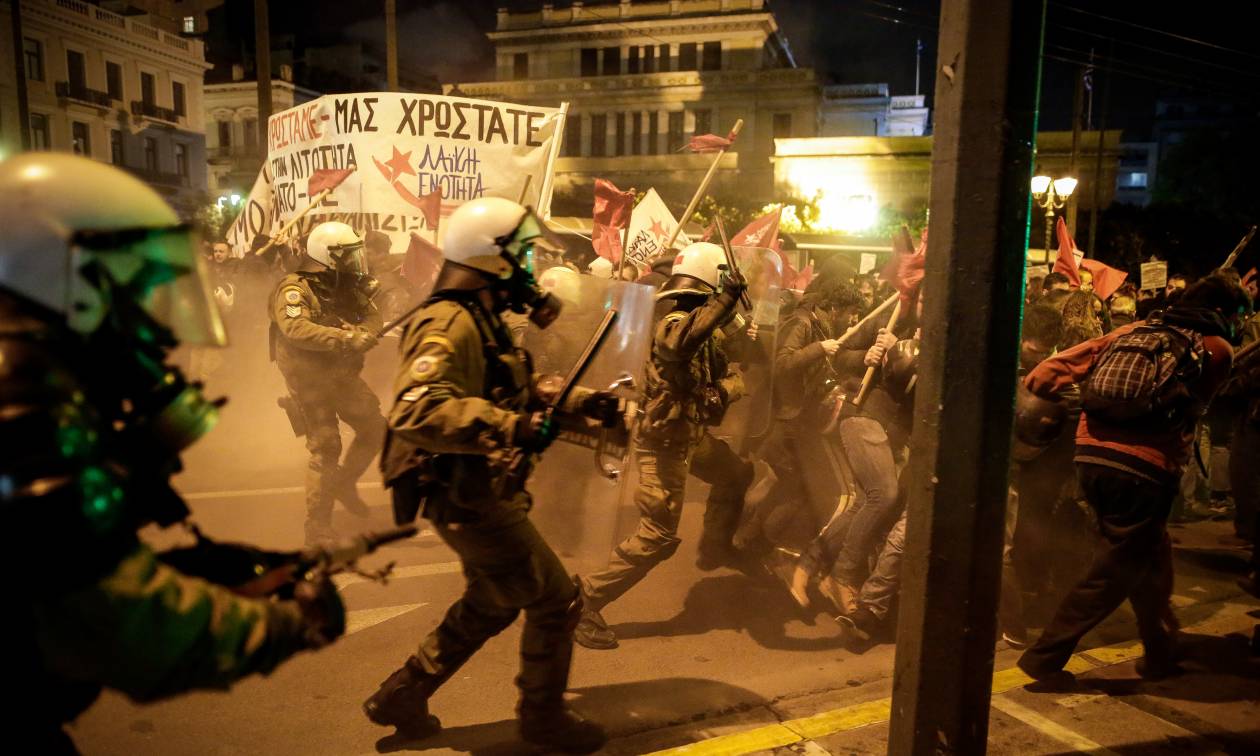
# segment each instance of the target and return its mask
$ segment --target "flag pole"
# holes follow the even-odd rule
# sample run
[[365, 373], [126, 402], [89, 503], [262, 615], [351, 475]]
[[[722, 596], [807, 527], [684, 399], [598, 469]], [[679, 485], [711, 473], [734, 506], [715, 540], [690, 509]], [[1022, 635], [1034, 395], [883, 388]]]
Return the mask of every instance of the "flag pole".
[[[728, 150], [729, 146], [719, 150], [697, 190], [683, 214], [680, 218], [677, 226], [672, 233], [664, 246], [663, 251], [668, 253], [681, 232], [684, 225], [689, 221], [700, 201], [704, 197], [720, 163], [721, 158]], [[744, 123], [743, 119], [738, 119], [731, 130], [729, 139], [733, 142], [741, 130]]]
[[1221, 270], [1233, 267], [1237, 258], [1250, 242], [1257, 230], [1257, 225], [1252, 225], [1248, 231], [1236, 246], [1231, 252], [1225, 261], [1220, 267]]
[[312, 199], [308, 206], [282, 226], [278, 232], [265, 244], [254, 253], [257, 255], [261, 255], [277, 244], [280, 240], [285, 238], [289, 231], [304, 217], [327, 197], [335, 187], [331, 187], [321, 191], [316, 195]]
[[[877, 368], [869, 365], [863, 378], [859, 392], [857, 396], [854, 400], [854, 405], [860, 407], [868, 394]], [[893, 332], [897, 325], [902, 311], [902, 304], [898, 295], [899, 300], [895, 306], [885, 329], [889, 332]]]

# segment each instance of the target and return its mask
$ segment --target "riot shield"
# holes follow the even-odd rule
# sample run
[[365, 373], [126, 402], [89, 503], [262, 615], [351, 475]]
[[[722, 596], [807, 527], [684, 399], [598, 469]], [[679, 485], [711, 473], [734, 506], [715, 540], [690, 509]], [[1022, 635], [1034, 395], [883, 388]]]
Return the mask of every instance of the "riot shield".
[[[743, 373], [746, 395], [730, 406], [722, 423], [715, 431], [715, 435], [725, 439], [738, 452], [747, 453], [768, 433], [773, 419], [773, 368], [783, 284], [782, 263], [777, 253], [770, 249], [757, 247], [734, 247], [733, 251], [742, 274], [749, 282], [748, 294], [752, 305], [750, 312], [741, 312], [744, 328], [729, 326], [723, 345], [729, 357]], [[749, 337], [749, 327], [756, 325], [755, 337]]]
[[[602, 436], [597, 424], [570, 419], [561, 421], [559, 439], [545, 451], [527, 486], [536, 501], [530, 518], [571, 572], [592, 572], [606, 567], [617, 538], [619, 510], [631, 500], [637, 477], [629, 458], [630, 438]], [[618, 309], [618, 319], [582, 379], [581, 386], [605, 390], [629, 374], [638, 390], [618, 389], [625, 398], [638, 400], [651, 343], [654, 289], [648, 286], [587, 276], [543, 277], [539, 282], [564, 302], [564, 308], [556, 322], [543, 331], [531, 324], [524, 332], [523, 344], [533, 357], [535, 373], [568, 375], [609, 307]], [[622, 471], [614, 480], [607, 475], [609, 467]]]

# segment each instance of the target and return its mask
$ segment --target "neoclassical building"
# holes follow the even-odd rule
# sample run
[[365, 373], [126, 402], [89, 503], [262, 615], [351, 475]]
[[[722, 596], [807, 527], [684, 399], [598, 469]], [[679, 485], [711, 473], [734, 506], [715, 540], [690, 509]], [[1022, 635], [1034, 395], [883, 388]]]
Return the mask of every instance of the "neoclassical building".
[[[496, 80], [485, 82], [460, 82], [443, 87], [448, 94], [551, 106], [570, 102], [562, 157], [558, 159], [553, 214], [581, 216], [589, 212], [594, 177], [607, 177], [626, 187], [655, 187], [670, 204], [685, 204], [713, 158], [680, 151], [693, 134], [725, 134], [739, 118], [745, 122], [734, 150], [723, 158], [714, 189], [718, 193], [737, 191], [751, 198], [772, 199], [774, 139], [823, 135], [823, 91], [812, 69], [798, 67], [772, 13], [762, 0], [671, 0], [664, 2], [621, 2], [573, 3], [564, 8], [548, 3], [530, 12], [499, 10], [495, 30], [489, 33], [496, 55]], [[842, 90], [829, 98], [836, 118], [887, 123], [892, 100], [877, 84], [873, 97], [864, 91], [858, 109], [868, 109], [870, 118], [854, 115]]]

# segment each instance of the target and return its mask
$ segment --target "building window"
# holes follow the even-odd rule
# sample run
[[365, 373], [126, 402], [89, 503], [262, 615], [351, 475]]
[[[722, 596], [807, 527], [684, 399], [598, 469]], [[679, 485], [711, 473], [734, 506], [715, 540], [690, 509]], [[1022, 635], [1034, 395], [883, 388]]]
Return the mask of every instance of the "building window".
[[703, 43], [702, 64], [702, 70], [708, 71], [721, 69], [721, 43], [717, 40]]
[[679, 151], [683, 146], [683, 137], [684, 115], [683, 111], [671, 111], [668, 115], [667, 146], [668, 152], [673, 153]]
[[27, 78], [36, 81], [44, 81], [43, 52], [43, 46], [41, 42], [26, 36], [23, 41], [24, 51], [24, 62]]
[[1131, 172], [1126, 177], [1125, 186], [1129, 188], [1146, 188], [1148, 184], [1148, 174], [1145, 172]]
[[620, 55], [621, 51], [619, 47], [608, 47], [602, 49], [603, 67], [602, 75], [619, 75], [621, 72], [621, 62]]
[[123, 165], [124, 161], [124, 151], [122, 134], [119, 129], [110, 129], [111, 163], [115, 165]]
[[51, 148], [50, 139], [49, 120], [48, 116], [43, 114], [30, 113], [30, 136], [32, 149], [37, 150], [45, 150]]
[[693, 134], [699, 135], [712, 133], [712, 114], [710, 109], [698, 109], [694, 111], [695, 121]]
[[75, 121], [71, 123], [72, 139], [72, 149], [75, 154], [91, 157], [89, 127], [84, 123]]
[[646, 153], [652, 155], [658, 154], [659, 150], [658, 144], [659, 126], [659, 113], [655, 111], [651, 111], [648, 115], [648, 122], [647, 129], [648, 141]]
[[144, 156], [145, 168], [155, 174], [158, 170], [158, 163], [157, 142], [155, 138], [151, 137], [145, 137], [143, 142], [144, 146]]
[[222, 148], [230, 147], [232, 142], [231, 136], [232, 130], [232, 125], [230, 121], [220, 121], [217, 123], [218, 137], [218, 146]]
[[636, 74], [641, 72], [640, 65], [640, 50], [639, 46], [632, 46], [628, 49], [627, 66], [627, 73], [632, 74]]
[[84, 54], [75, 50], [67, 50], [67, 71], [71, 96], [84, 96], [87, 87], [86, 76], [86, 64]]
[[153, 74], [141, 72], [141, 98], [143, 103], [150, 106], [156, 105], [155, 98], [156, 84], [156, 80]]
[[252, 152], [258, 145], [258, 122], [257, 118], [248, 118], [243, 121], [244, 133], [244, 141], [245, 149]]
[[662, 72], [666, 72], [670, 71], [670, 48], [668, 44], [660, 44], [658, 48], [658, 70]]
[[790, 113], [776, 113], [773, 117], [773, 123], [772, 130], [773, 138], [787, 138], [791, 137], [792, 125], [792, 118]]
[[196, 20], [194, 16], [185, 16], [183, 19], [183, 33], [188, 34], [192, 34], [196, 33]]
[[528, 53], [515, 53], [513, 56], [513, 79], [520, 80], [528, 79], [529, 75]]
[[188, 149], [186, 145], [181, 143], [176, 142], [174, 145], [174, 162], [177, 175], [186, 179], [189, 175], [189, 170]]
[[580, 115], [567, 115], [565, 123], [565, 131], [564, 156], [576, 157], [581, 155], [582, 129], [582, 120]]
[[600, 114], [591, 116], [591, 149], [590, 154], [594, 157], [602, 157], [606, 155], [607, 116], [603, 114]]
[[628, 114], [624, 113], [615, 113], [616, 125], [616, 141], [614, 147], [614, 155], [618, 156], [622, 156], [626, 154], [626, 123]]
[[692, 41], [687, 43], [682, 43], [679, 48], [678, 65], [677, 67], [679, 71], [684, 71], [697, 70], [698, 65], [697, 54], [697, 44]]
[[636, 111], [631, 114], [632, 127], [631, 136], [631, 154], [636, 155], [643, 154], [642, 133], [643, 135], [643, 113]]
[[598, 76], [598, 50], [594, 48], [582, 48], [580, 51], [580, 76]]
[[111, 99], [118, 101], [122, 101], [124, 97], [123, 93], [122, 78], [122, 68], [119, 64], [106, 61], [106, 76], [107, 92]]
[[185, 87], [183, 83], [177, 82], [172, 82], [172, 97], [173, 109], [176, 115], [181, 117], [186, 115], [186, 104]]

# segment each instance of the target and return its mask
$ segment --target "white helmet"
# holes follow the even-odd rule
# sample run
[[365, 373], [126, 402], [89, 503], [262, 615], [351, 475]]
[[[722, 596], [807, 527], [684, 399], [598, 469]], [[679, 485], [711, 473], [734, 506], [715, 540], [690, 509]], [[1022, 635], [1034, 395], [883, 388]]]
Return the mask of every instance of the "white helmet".
[[590, 274], [599, 278], [613, 278], [613, 265], [611, 261], [603, 257], [596, 257], [587, 267]]
[[675, 259], [669, 280], [665, 283], [659, 296], [676, 296], [682, 294], [712, 294], [718, 289], [722, 267], [726, 264], [725, 254], [722, 247], [708, 242], [696, 242], [683, 249]]
[[119, 296], [127, 296], [159, 324], [171, 330], [179, 341], [224, 344], [226, 335], [203, 271], [204, 261], [191, 230], [152, 188], [117, 168], [79, 156], [49, 152], [29, 152], [0, 161], [0, 262], [0, 287], [61, 315], [71, 329], [84, 334], [96, 331]]
[[558, 265], [550, 268], [542, 273], [538, 280], [539, 287], [545, 292], [553, 295], [566, 305], [580, 306], [581, 278], [578, 272], [564, 265]]
[[326, 269], [353, 274], [365, 274], [367, 270], [364, 253], [364, 241], [352, 227], [342, 222], [325, 222], [316, 227], [308, 236], [306, 247], [307, 255]]
[[469, 266], [503, 279], [510, 278], [514, 271], [511, 262], [503, 257], [503, 251], [513, 256], [520, 267], [528, 269], [531, 264], [527, 242], [537, 239], [546, 233], [545, 227], [528, 208], [510, 200], [496, 197], [484, 197], [466, 202], [457, 208], [446, 221], [443, 245], [443, 253], [447, 260]]

